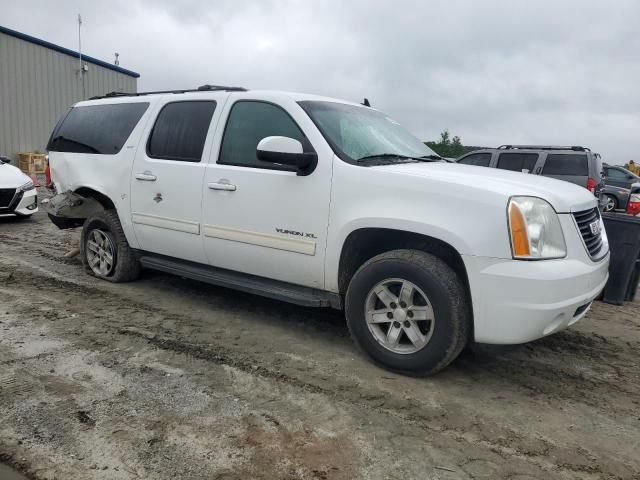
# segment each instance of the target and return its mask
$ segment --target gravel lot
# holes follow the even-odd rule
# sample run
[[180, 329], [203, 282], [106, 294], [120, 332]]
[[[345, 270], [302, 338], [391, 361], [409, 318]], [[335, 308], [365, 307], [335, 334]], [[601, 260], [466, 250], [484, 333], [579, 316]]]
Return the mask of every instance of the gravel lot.
[[619, 479], [640, 479], [640, 302], [619, 307], [596, 303], [585, 319], [566, 332], [526, 345], [514, 347], [473, 347], [440, 375], [426, 379], [407, 378], [377, 368], [355, 350], [339, 312], [303, 308], [149, 271], [137, 283], [112, 285], [85, 275], [77, 258], [66, 259], [63, 254], [78, 244], [78, 231], [58, 231], [41, 211], [31, 220], [0, 219], [0, 460], [36, 479], [337, 479]]

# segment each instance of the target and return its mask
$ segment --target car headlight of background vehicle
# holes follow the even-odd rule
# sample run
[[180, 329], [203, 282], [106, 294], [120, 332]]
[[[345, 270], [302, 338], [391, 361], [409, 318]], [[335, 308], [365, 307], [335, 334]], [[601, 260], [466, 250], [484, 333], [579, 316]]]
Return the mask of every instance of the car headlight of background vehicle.
[[513, 258], [530, 260], [543, 259], [561, 258], [566, 256], [566, 245], [561, 225], [557, 214], [553, 208], [547, 201], [536, 197], [519, 196], [510, 198], [508, 209], [509, 228]]
[[35, 188], [34, 185], [33, 181], [29, 180], [28, 182], [20, 186], [19, 189], [24, 192], [29, 191]]

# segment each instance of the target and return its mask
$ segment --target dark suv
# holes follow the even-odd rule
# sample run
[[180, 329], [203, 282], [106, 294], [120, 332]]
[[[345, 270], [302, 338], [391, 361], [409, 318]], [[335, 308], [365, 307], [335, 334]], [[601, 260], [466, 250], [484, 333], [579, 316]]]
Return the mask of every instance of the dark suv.
[[599, 154], [592, 152], [589, 148], [578, 146], [546, 146], [524, 145], [503, 145], [497, 148], [477, 150], [460, 157], [457, 162], [462, 164], [475, 165], [536, 174], [571, 182], [589, 189], [598, 198], [604, 186], [603, 165]]

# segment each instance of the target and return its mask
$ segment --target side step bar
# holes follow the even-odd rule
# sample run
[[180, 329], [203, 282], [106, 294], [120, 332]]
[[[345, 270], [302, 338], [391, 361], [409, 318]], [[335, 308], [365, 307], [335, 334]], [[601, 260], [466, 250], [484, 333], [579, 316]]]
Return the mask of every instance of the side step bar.
[[241, 291], [308, 307], [330, 307], [338, 309], [342, 309], [342, 299], [338, 294], [247, 274], [213, 267], [164, 256], [150, 254], [146, 252], [139, 252], [139, 260], [144, 268], [156, 270], [211, 284]]

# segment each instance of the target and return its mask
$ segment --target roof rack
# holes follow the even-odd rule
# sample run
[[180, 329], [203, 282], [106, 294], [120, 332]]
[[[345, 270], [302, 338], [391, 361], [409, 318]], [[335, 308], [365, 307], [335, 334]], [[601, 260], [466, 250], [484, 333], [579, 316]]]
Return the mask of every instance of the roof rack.
[[210, 85], [206, 84], [201, 86], [196, 89], [171, 90], [159, 91], [154, 91], [133, 93], [115, 92], [117, 91], [110, 92], [104, 95], [91, 97], [90, 100], [119, 97], [133, 97], [157, 94], [176, 94], [192, 92], [230, 91], [247, 91], [247, 89], [242, 87], [228, 86]]
[[590, 149], [586, 147], [578, 146], [556, 146], [534, 145], [502, 145], [497, 148], [502, 150], [509, 149], [522, 149], [545, 150], [560, 150], [583, 151], [590, 151]]

